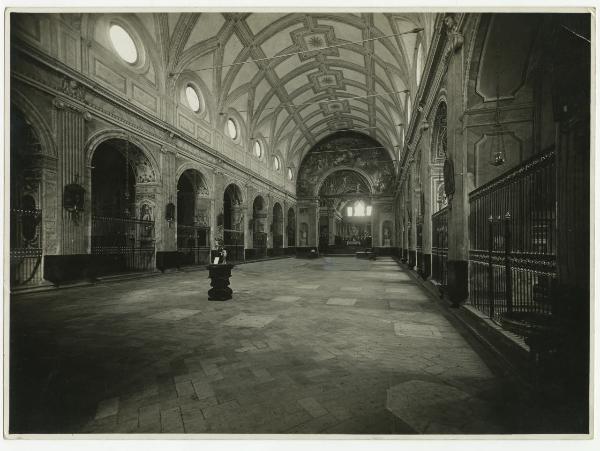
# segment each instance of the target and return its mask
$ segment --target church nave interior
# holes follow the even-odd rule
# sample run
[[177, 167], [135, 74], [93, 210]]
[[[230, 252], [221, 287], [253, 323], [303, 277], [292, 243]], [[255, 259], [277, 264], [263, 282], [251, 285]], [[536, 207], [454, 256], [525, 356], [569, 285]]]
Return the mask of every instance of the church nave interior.
[[590, 257], [590, 135], [593, 14], [586, 10], [560, 13], [379, 11], [249, 12], [40, 12], [13, 8], [9, 13], [10, 85], [6, 187], [10, 192], [5, 249], [9, 340], [8, 434], [176, 433], [195, 434], [341, 434], [395, 435], [590, 434]]

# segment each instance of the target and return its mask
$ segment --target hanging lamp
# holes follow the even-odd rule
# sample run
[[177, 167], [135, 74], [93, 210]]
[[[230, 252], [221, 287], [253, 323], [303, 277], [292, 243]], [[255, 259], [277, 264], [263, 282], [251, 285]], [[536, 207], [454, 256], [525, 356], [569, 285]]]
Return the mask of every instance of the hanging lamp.
[[129, 196], [130, 198], [129, 189], [129, 136], [126, 136], [125, 159], [125, 190], [124, 195], [125, 207], [123, 213], [125, 218], [129, 218], [131, 213], [129, 206]]
[[494, 166], [500, 166], [504, 164], [506, 160], [504, 137], [504, 131], [500, 121], [500, 75], [499, 71], [500, 63], [498, 47], [496, 47], [496, 59], [497, 63], [496, 78], [496, 103], [495, 112], [494, 131], [492, 134], [495, 138], [491, 147], [490, 160], [490, 164]]

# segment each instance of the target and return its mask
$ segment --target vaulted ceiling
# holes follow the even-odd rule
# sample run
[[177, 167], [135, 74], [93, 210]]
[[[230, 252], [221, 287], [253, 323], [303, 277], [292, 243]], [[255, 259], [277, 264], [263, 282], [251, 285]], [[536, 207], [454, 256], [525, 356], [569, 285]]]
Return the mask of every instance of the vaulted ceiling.
[[415, 96], [418, 79], [417, 71], [422, 71], [434, 26], [436, 14], [388, 13], [198, 13], [141, 14], [137, 15], [155, 39], [168, 77], [173, 80], [182, 75], [199, 77], [208, 90], [211, 104], [217, 114], [211, 119], [220, 127], [231, 113], [243, 121], [246, 140], [261, 138], [270, 150], [279, 152], [289, 165], [297, 167], [305, 154], [320, 139], [340, 129], [355, 129], [369, 135], [384, 145], [392, 157], [396, 156], [395, 148], [402, 144], [402, 124], [407, 123], [405, 107], [408, 96]]

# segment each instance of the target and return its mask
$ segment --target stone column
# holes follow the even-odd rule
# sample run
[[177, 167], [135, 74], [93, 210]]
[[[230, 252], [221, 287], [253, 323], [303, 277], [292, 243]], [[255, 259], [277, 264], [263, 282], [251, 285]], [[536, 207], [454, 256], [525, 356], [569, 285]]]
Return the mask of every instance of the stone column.
[[156, 232], [156, 249], [157, 253], [171, 253], [177, 251], [177, 242], [176, 237], [177, 227], [176, 218], [172, 221], [167, 221], [165, 216], [167, 203], [177, 204], [177, 181], [176, 172], [177, 168], [176, 151], [173, 147], [163, 147], [161, 150], [162, 184], [162, 196], [157, 197], [156, 211], [154, 216]]
[[451, 16], [446, 25], [449, 40], [445, 60], [447, 64], [447, 106], [448, 158], [454, 163], [454, 171], [455, 191], [451, 201], [448, 218], [448, 261], [447, 265], [448, 273], [448, 295], [453, 306], [458, 306], [468, 298], [468, 222], [469, 208], [468, 199], [469, 181], [467, 175], [467, 156], [468, 152], [462, 118], [463, 114], [463, 59], [462, 36], [458, 30], [458, 24]]
[[218, 212], [218, 208], [215, 207], [217, 202], [214, 198], [210, 200], [210, 208], [208, 220], [208, 224], [210, 227], [210, 239], [208, 245], [212, 251], [216, 248], [214, 241], [216, 235], [217, 219], [216, 219]]
[[317, 247], [318, 249], [320, 229], [319, 231], [320, 209], [320, 203], [318, 199], [312, 200], [312, 205], [311, 212], [313, 216], [309, 225], [309, 229], [311, 226], [314, 230], [309, 230], [309, 246]]
[[329, 245], [334, 245], [335, 243], [335, 211], [330, 208], [329, 207], [328, 214], [328, 218], [329, 240]]
[[418, 211], [418, 207], [417, 202], [420, 202], [418, 191], [413, 185], [410, 190], [410, 194], [412, 198], [411, 205], [411, 222], [409, 242], [410, 243], [409, 252], [409, 262], [411, 269], [418, 270], [417, 253], [417, 233]]
[[381, 210], [383, 207], [382, 203], [376, 199], [371, 199], [372, 210], [371, 217], [371, 224], [372, 246], [374, 248], [382, 246], [381, 237]]
[[82, 112], [78, 107], [72, 105], [66, 100], [58, 98], [53, 102], [56, 109], [56, 130], [58, 155], [58, 181], [57, 188], [60, 223], [58, 227], [59, 232], [58, 243], [58, 255], [78, 255], [87, 254], [90, 246], [90, 233], [91, 215], [90, 211], [91, 201], [91, 190], [86, 190], [83, 214], [74, 214], [63, 208], [64, 187], [71, 184], [86, 185], [84, 178], [88, 173], [85, 157], [84, 147], [86, 139], [85, 116], [90, 119], [89, 113]]
[[[61, 213], [62, 206], [56, 197], [60, 194], [57, 188], [57, 169], [58, 159], [44, 155], [38, 158], [35, 163], [35, 168], [40, 174], [40, 195], [39, 204], [42, 211], [42, 246], [44, 255], [55, 255], [58, 251], [58, 232], [57, 225], [58, 217]], [[91, 179], [89, 172], [91, 167], [86, 166], [86, 179]], [[89, 209], [90, 205], [86, 197], [86, 208]], [[86, 252], [89, 253], [89, 246]]]
[[[423, 278], [427, 279], [431, 275], [432, 255], [432, 225], [431, 216], [434, 210], [432, 202], [433, 197], [432, 192], [432, 184], [430, 174], [430, 168], [431, 150], [428, 146], [424, 146], [422, 157], [422, 173], [420, 178], [423, 182], [422, 187], [424, 198], [423, 224], [422, 235], [423, 257], [424, 261], [423, 268]], [[427, 133], [422, 139], [426, 138], [425, 143], [431, 142], [430, 137], [431, 133]]]
[[288, 204], [285, 202], [283, 202], [282, 207], [282, 239], [283, 241], [282, 246], [284, 249], [288, 247], [288, 232], [287, 228], [288, 222]]
[[265, 199], [267, 204], [265, 207], [266, 210], [265, 215], [265, 230], [267, 234], [267, 240], [266, 245], [267, 249], [267, 253], [270, 253], [269, 249], [274, 248], [274, 226], [273, 221], [274, 217], [273, 212], [273, 207], [274, 203], [271, 195], [269, 194]]

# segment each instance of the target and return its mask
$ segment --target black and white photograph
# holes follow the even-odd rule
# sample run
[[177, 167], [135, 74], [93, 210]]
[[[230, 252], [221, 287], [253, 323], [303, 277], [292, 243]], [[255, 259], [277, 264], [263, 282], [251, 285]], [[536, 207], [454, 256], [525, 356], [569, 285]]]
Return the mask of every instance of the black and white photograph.
[[594, 240], [595, 8], [547, 9], [387, 8], [302, 8], [219, 8], [218, 3], [209, 8], [67, 8], [5, 8], [4, 295], [4, 436], [6, 440], [39, 437], [93, 438], [200, 439], [227, 437], [398, 439], [470, 438], [589, 439], [593, 434]]

